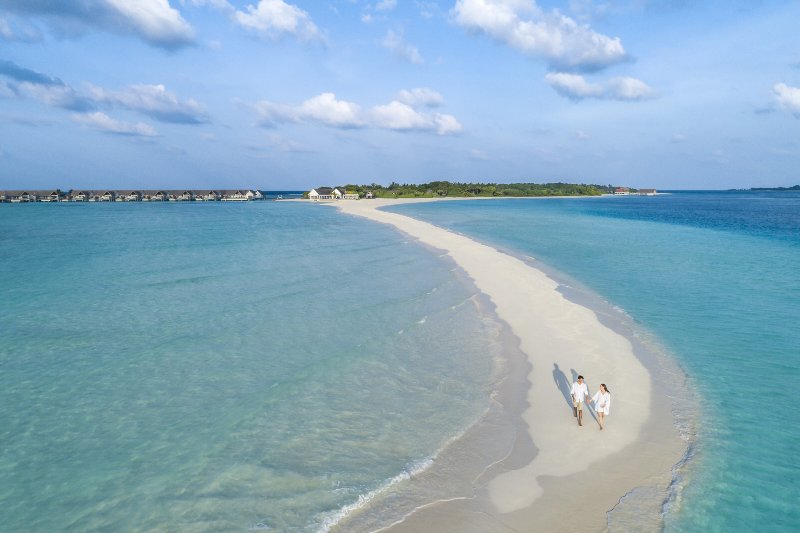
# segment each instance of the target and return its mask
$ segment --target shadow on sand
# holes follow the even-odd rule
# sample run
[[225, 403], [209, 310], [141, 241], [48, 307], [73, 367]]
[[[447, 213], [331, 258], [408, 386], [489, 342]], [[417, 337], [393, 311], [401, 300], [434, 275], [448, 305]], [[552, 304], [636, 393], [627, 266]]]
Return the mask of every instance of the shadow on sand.
[[557, 387], [562, 394], [571, 412], [573, 406], [570, 389], [570, 385], [565, 374], [559, 367], [557, 363], [554, 363], [553, 376], [554, 381]]

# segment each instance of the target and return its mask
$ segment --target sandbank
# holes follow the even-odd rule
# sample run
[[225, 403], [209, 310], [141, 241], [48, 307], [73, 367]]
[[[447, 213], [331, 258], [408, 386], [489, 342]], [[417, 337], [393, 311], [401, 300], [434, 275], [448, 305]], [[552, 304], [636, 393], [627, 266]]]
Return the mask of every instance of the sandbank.
[[[652, 516], [652, 524], [639, 524], [644, 530], [659, 529], [661, 506], [671, 480], [673, 466], [680, 461], [687, 447], [674, 426], [670, 400], [663, 384], [656, 383], [647, 362], [638, 357], [634, 340], [611, 327], [593, 310], [567, 298], [558, 282], [528, 262], [454, 232], [402, 215], [378, 209], [385, 206], [424, 200], [387, 200], [335, 201], [340, 211], [390, 225], [426, 245], [444, 251], [471, 279], [477, 289], [490, 300], [498, 319], [508, 326], [529, 364], [525, 365], [521, 403], [515, 414], [519, 442], [533, 443], [529, 454], [515, 451], [474, 478], [471, 494], [424, 505], [387, 528], [388, 531], [603, 531], [609, 529], [609, 512], [627, 500], [639, 516]], [[607, 383], [614, 397], [605, 430], [601, 432], [593, 414], [586, 410], [583, 427], [578, 426], [569, 401], [569, 387], [578, 373], [584, 375], [592, 395], [602, 382]], [[638, 493], [650, 495], [638, 500]]]

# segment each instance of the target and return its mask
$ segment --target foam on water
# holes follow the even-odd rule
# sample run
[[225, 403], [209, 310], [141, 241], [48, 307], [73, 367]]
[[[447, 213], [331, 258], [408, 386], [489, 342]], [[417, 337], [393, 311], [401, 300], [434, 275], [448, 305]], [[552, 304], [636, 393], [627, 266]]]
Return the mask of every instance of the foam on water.
[[388, 491], [394, 486], [401, 482], [411, 479], [415, 475], [421, 473], [430, 467], [433, 463], [434, 457], [430, 457], [411, 465], [400, 473], [388, 480], [379, 487], [365, 494], [360, 494], [355, 502], [345, 505], [337, 511], [326, 516], [322, 520], [318, 530], [321, 533], [327, 533], [349, 515], [362, 509], [375, 499]]

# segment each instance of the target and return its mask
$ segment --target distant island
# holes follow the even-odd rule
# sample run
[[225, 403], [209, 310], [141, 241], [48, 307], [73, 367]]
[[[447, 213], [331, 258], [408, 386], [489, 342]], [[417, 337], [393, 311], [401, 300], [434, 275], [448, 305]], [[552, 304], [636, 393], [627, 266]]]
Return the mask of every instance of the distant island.
[[363, 185], [349, 184], [336, 189], [343, 189], [349, 194], [357, 195], [362, 198], [421, 198], [444, 197], [520, 197], [563, 196], [598, 196], [604, 194], [613, 194], [617, 188], [611, 185], [556, 183], [510, 183], [506, 184], [492, 183], [465, 183], [445, 181], [434, 181], [429, 183], [417, 184], [401, 184], [394, 182], [387, 186], [377, 184]]
[[800, 191], [800, 185], [795, 185], [790, 187], [780, 187], [758, 188], [751, 188], [750, 191]]
[[800, 185], [795, 185], [790, 187], [755, 187], [747, 189], [729, 189], [729, 191], [800, 191]]

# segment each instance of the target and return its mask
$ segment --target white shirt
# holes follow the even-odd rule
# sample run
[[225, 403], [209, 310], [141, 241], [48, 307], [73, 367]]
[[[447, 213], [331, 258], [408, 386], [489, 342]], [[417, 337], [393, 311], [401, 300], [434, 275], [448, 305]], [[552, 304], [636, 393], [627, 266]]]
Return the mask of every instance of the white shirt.
[[574, 382], [571, 389], [571, 394], [577, 402], [584, 402], [586, 397], [588, 394], [588, 389], [586, 383], [582, 383]]
[[611, 400], [610, 393], [607, 392], [603, 393], [599, 391], [592, 397], [593, 404], [595, 402], [595, 408], [598, 412], [602, 412], [606, 415], [610, 414], [609, 413], [610, 403]]

